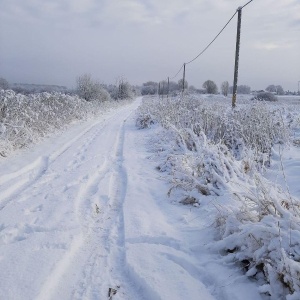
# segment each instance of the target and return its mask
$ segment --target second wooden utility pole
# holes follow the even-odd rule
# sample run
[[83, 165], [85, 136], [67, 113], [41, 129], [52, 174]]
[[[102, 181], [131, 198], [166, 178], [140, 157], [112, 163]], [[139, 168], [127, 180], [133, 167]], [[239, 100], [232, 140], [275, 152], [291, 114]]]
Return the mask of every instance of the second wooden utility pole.
[[184, 62], [183, 68], [184, 66], [183, 71], [183, 76], [182, 91], [182, 95], [183, 95], [185, 88], [185, 71], [186, 65]]
[[238, 14], [237, 32], [236, 41], [236, 47], [235, 58], [234, 77], [233, 87], [232, 104], [232, 108], [235, 108], [236, 104], [237, 88], [238, 75], [239, 59], [240, 41], [241, 23], [242, 7], [237, 8]]

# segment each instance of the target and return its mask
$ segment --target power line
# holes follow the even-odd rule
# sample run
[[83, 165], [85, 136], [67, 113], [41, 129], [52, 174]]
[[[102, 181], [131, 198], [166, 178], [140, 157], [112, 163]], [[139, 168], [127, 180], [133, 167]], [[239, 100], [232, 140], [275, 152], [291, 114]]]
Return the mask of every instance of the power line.
[[171, 77], [170, 76], [170, 80], [171, 80], [177, 77], [177, 76], [180, 72], [184, 66], [184, 64], [182, 64], [182, 65], [178, 72], [177, 72], [175, 76]]
[[[207, 50], [210, 46], [218, 37], [223, 31], [231, 21], [234, 17], [236, 15], [237, 11], [233, 14], [233, 15], [221, 30], [209, 44], [194, 58], [193, 59], [186, 63], [186, 65], [192, 63], [194, 61]], [[252, 1], [254, 0], [250, 0]]]
[[230, 19], [228, 21], [220, 31], [210, 43], [194, 58], [186, 63], [182, 64], [182, 65], [179, 70], [174, 76], [169, 78], [171, 80], [177, 77], [180, 72], [184, 66], [189, 64], [193, 62], [194, 61], [206, 51], [211, 45], [219, 36], [224, 30], [232, 20], [239, 10], [243, 9], [245, 7], [253, 1], [254, 0], [250, 0], [245, 4], [237, 9]]
[[242, 9], [253, 1], [254, 0], [250, 0], [250, 1], [246, 3], [246, 4], [241, 7], [241, 9]]

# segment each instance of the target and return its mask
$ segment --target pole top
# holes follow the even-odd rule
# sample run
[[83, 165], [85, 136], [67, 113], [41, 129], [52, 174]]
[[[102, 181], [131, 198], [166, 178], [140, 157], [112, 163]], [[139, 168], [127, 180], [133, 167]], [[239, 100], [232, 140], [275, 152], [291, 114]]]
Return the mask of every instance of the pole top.
[[243, 10], [241, 9], [244, 7], [240, 6], [237, 8], [237, 11]]

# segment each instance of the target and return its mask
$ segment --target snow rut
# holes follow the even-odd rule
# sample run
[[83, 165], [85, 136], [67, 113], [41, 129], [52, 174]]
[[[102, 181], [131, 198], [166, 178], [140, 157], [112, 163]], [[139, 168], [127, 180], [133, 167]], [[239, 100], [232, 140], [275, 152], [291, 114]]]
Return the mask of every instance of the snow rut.
[[[125, 133], [125, 120], [114, 134], [114, 141], [105, 153], [99, 153], [98, 156], [106, 156], [102, 160], [102, 164], [96, 165], [96, 169], [83, 175], [80, 180], [80, 187], [74, 202], [74, 209], [77, 220], [81, 227], [81, 233], [73, 239], [70, 247], [63, 257], [56, 265], [41, 289], [37, 299], [106, 299], [115, 294], [122, 299], [127, 299], [128, 295], [137, 294], [126, 279], [126, 271], [123, 267], [125, 263], [123, 203], [126, 195], [127, 181], [127, 172], [123, 165], [123, 149]], [[75, 158], [68, 166], [76, 168], [84, 164], [84, 160], [79, 164]], [[75, 157], [79, 157], [88, 148], [83, 145]]]
[[[125, 200], [127, 189], [127, 171], [123, 163], [124, 159], [123, 150], [127, 127], [126, 121], [134, 109], [139, 105], [138, 101], [127, 107], [124, 107], [108, 115], [106, 119], [93, 124], [81, 132], [77, 130], [57, 141], [47, 144], [29, 155], [28, 161], [19, 160], [10, 168], [9, 163], [7, 170], [13, 170], [0, 177], [0, 269], [8, 271], [1, 277], [0, 284], [1, 295], [6, 295], [6, 299], [114, 299], [142, 299], [135, 290], [133, 282], [129, 279], [125, 248], [123, 204]], [[30, 271], [30, 276], [23, 275]]]
[[0, 212], [9, 203], [19, 194], [23, 192], [30, 186], [33, 184], [44, 174], [48, 167], [48, 157], [39, 158], [31, 164], [16, 172], [6, 175], [0, 177], [1, 192], [0, 197]]
[[[37, 183], [38, 184], [47, 172], [50, 166], [56, 162], [63, 154], [74, 146], [78, 140], [79, 140], [90, 131], [94, 129], [95, 125], [93, 125], [82, 133], [63, 145], [53, 153], [51, 155], [39, 157], [35, 160], [17, 171], [7, 174], [1, 176], [0, 179], [1, 192], [0, 197], [0, 212], [8, 204], [13, 200], [19, 195], [23, 193]], [[100, 128], [90, 137], [90, 139], [83, 145], [87, 148], [94, 139], [99, 132]], [[72, 162], [77, 164], [77, 159]], [[82, 154], [81, 148], [79, 151]], [[45, 181], [50, 181], [51, 179], [47, 180]]]

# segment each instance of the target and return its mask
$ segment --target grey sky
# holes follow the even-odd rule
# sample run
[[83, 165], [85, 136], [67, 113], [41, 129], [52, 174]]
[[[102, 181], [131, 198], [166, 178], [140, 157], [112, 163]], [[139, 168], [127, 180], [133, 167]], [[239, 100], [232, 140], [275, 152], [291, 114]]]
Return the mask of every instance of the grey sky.
[[[192, 59], [207, 45], [233, 14], [238, 6], [245, 4], [248, 0], [58, 0], [0, 0], [0, 76], [12, 82], [66, 85], [70, 87], [75, 86], [76, 77], [84, 73], [89, 73], [100, 82], [114, 83], [117, 77], [125, 76], [131, 84], [140, 84], [149, 80], [157, 81], [174, 76], [183, 63]], [[238, 83], [250, 85], [254, 89], [262, 89], [271, 84], [280, 84], [287, 90], [297, 90], [297, 83], [300, 79], [300, 0], [255, 0], [243, 9], [239, 79]], [[237, 18], [235, 17], [223, 33], [207, 51], [193, 63], [187, 66], [187, 81], [199, 88], [207, 78], [213, 80], [219, 85], [223, 80], [233, 81], [234, 56]]]

